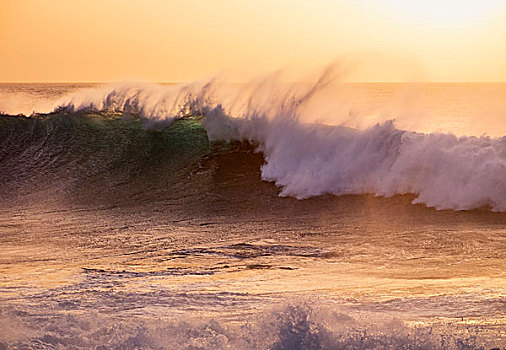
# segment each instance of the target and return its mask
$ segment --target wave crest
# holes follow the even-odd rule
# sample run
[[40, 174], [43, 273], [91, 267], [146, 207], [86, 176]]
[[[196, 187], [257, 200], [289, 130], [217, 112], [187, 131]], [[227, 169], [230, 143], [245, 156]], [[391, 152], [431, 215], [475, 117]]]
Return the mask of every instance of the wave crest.
[[361, 131], [342, 127], [305, 124], [281, 117], [269, 121], [265, 118], [239, 119], [227, 118], [219, 106], [206, 116], [204, 125], [211, 139], [243, 139], [256, 142], [265, 156], [266, 163], [262, 168], [262, 178], [267, 181], [273, 181], [282, 189], [280, 195], [296, 197], [300, 199], [326, 194], [336, 195], [373, 193], [379, 196], [389, 196], [411, 193], [416, 195], [414, 202], [441, 209], [463, 210], [486, 207], [496, 211], [506, 211], [506, 138], [474, 137], [457, 137], [451, 134], [424, 134], [396, 129], [392, 120]]
[[280, 83], [276, 74], [247, 84], [226, 84], [216, 79], [201, 83], [167, 86], [144, 84], [128, 84], [91, 89], [59, 99], [53, 110], [80, 111], [111, 111], [139, 115], [146, 129], [160, 129], [187, 115], [204, 115], [203, 124], [210, 140], [246, 140], [256, 144], [265, 157], [265, 163], [262, 167], [262, 179], [275, 182], [281, 189], [280, 195], [301, 199], [326, 194], [336, 195], [373, 193], [378, 196], [389, 196], [411, 193], [417, 195], [413, 202], [441, 209], [466, 210], [485, 207], [494, 211], [506, 211], [506, 138], [476, 137], [458, 137], [452, 134], [431, 133], [427, 134], [398, 129], [392, 120], [378, 120], [375, 125], [359, 129], [349, 127], [354, 123], [336, 117], [335, 125], [311, 124], [309, 116], [319, 115], [320, 98], [336, 75], [332, 69], [328, 69], [312, 83], [296, 84]]

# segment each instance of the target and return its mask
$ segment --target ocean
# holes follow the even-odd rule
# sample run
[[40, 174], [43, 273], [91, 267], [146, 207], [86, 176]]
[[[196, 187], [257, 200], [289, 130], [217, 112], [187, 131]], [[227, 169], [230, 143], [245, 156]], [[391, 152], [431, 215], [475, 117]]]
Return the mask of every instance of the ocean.
[[225, 83], [219, 80], [173, 85], [128, 82], [120, 84], [0, 84], [0, 349], [506, 349], [506, 136], [506, 84], [410, 83], [331, 83], [324, 77], [295, 85], [268, 77], [247, 83]]

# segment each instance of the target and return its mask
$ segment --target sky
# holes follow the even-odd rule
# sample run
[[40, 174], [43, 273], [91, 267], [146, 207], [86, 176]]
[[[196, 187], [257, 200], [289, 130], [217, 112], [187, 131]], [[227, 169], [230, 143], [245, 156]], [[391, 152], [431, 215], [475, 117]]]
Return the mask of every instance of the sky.
[[260, 74], [286, 67], [297, 70], [311, 69], [335, 61], [342, 62], [346, 67], [346, 81], [506, 81], [506, 0], [253, 0], [0, 0], [0, 82], [109, 82], [128, 79], [138, 79], [161, 82], [182, 82], [205, 78], [221, 72], [240, 72], [246, 74]]

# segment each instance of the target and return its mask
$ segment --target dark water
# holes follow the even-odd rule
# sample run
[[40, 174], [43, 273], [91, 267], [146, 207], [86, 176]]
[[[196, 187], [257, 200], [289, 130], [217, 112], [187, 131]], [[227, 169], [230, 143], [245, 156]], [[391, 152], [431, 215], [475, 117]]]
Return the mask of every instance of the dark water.
[[330, 349], [485, 349], [506, 347], [506, 214], [482, 208], [468, 211], [437, 210], [413, 203], [416, 193], [385, 198], [367, 194], [334, 196], [327, 194], [302, 200], [278, 196], [281, 190], [271, 182], [262, 181], [262, 167], [267, 160], [255, 141], [210, 141], [201, 116], [186, 116], [161, 129], [147, 131], [141, 117], [131, 112], [61, 110], [52, 114], [28, 117], [0, 117], [0, 347], [17, 348], [47, 348]]

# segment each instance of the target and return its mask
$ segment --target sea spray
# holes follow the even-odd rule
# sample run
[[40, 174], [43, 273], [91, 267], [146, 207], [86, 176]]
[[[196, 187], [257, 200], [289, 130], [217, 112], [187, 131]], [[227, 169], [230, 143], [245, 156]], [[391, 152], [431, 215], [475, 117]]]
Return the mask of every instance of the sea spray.
[[457, 137], [451, 134], [424, 134], [400, 130], [391, 121], [360, 131], [339, 127], [313, 125], [279, 119], [268, 121], [262, 118], [249, 120], [239, 119], [226, 119], [219, 107], [205, 118], [204, 125], [211, 139], [245, 139], [259, 144], [259, 148], [264, 154], [266, 163], [262, 167], [262, 179], [276, 183], [281, 189], [280, 195], [295, 197], [301, 199], [328, 193], [337, 195], [373, 193], [379, 196], [389, 196], [411, 193], [416, 195], [414, 202], [441, 209], [465, 210], [479, 208], [488, 208], [495, 211], [506, 211], [506, 139], [485, 137]]
[[[280, 195], [301, 199], [324, 194], [359, 194], [372, 193], [378, 196], [391, 196], [410, 193], [416, 196], [413, 202], [441, 209], [465, 210], [481, 208], [506, 212], [506, 138], [459, 136], [449, 133], [423, 133], [396, 128], [396, 122], [384, 116], [375, 118], [358, 114], [343, 113], [334, 117], [332, 125], [313, 122], [329, 111], [328, 105], [332, 105], [331, 91], [339, 82], [339, 68], [332, 64], [315, 78], [295, 83], [287, 83], [279, 72], [245, 83], [237, 84], [228, 82], [219, 77], [208, 81], [168, 86], [143, 83], [129, 83], [82, 90], [59, 98], [48, 112], [85, 113], [114, 113], [138, 115], [144, 128], [158, 130], [171, 125], [174, 121], [190, 115], [204, 116], [202, 123], [211, 141], [250, 141], [265, 156], [265, 163], [262, 167], [262, 179], [273, 182], [280, 187]], [[363, 128], [349, 128], [359, 125]]]

